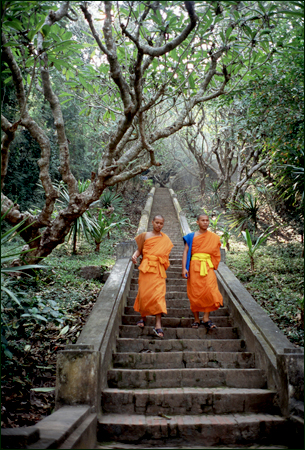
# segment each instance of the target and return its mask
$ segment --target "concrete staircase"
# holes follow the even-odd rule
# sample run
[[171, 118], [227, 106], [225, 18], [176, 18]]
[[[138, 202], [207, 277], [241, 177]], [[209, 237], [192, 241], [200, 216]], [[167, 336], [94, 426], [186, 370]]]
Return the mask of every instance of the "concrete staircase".
[[248, 446], [255, 444], [266, 445], [284, 444], [286, 430], [285, 419], [280, 416], [275, 405], [275, 392], [267, 389], [267, 382], [265, 372], [255, 367], [255, 354], [247, 351], [247, 344], [238, 334], [226, 305], [210, 315], [218, 329], [207, 331], [202, 326], [197, 330], [190, 328], [193, 319], [186, 293], [186, 281], [181, 278], [181, 263], [183, 243], [179, 224], [168, 189], [156, 188], [150, 222], [155, 214], [162, 214], [165, 218], [164, 232], [170, 237], [174, 245], [170, 258], [171, 265], [167, 272], [167, 303], [168, 315], [162, 318], [162, 327], [165, 333], [163, 340], [157, 338], [152, 332], [155, 317], [148, 317], [145, 329], [135, 326], [140, 314], [134, 312], [133, 305], [137, 291], [138, 271], [135, 267], [128, 298], [113, 359], [113, 366], [108, 372], [108, 387], [102, 391], [102, 407], [103, 413], [98, 422], [98, 441], [118, 441], [122, 443], [148, 445], [162, 448], [169, 446], [186, 444], [207, 447], [223, 445]]

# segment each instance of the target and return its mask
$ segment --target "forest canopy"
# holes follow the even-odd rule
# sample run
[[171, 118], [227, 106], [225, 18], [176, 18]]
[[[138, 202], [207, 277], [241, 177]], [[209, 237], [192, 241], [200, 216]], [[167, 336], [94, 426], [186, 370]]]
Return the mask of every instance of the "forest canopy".
[[[303, 189], [304, 162], [303, 129], [304, 3], [299, 1], [118, 1], [91, 2], [73, 1], [3, 1], [2, 6], [2, 93], [1, 140], [2, 213], [10, 224], [24, 223], [25, 228], [20, 234], [33, 250], [26, 256], [29, 262], [39, 261], [65, 240], [74, 221], [85, 213], [107, 188], [120, 184], [148, 170], [162, 183], [168, 182], [168, 175], [183, 168], [197, 174], [202, 194], [205, 190], [208, 170], [215, 175], [223, 208], [242, 196], [257, 172], [295, 215], [303, 215]], [[61, 179], [67, 188], [68, 202], [60, 209], [54, 208], [59, 197], [58, 183]], [[79, 192], [80, 179], [90, 180], [85, 190]], [[180, 152], [177, 165], [173, 149]]]

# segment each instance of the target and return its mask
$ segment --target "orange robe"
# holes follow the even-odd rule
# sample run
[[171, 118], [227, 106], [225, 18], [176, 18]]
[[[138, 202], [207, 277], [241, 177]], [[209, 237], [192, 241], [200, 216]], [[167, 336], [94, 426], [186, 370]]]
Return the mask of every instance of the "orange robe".
[[[149, 315], [154, 315], [162, 313], [168, 314], [167, 313], [165, 297], [166, 291], [166, 270], [169, 266], [169, 255], [173, 245], [171, 241], [167, 235], [161, 232], [162, 237], [152, 237], [147, 239], [144, 243], [142, 251], [143, 255], [142, 261], [139, 267], [138, 291], [134, 306], [134, 310], [141, 313], [142, 317]], [[141, 239], [141, 234], [136, 239], [138, 246]]]
[[[191, 310], [194, 312], [209, 312], [218, 309], [220, 305], [223, 305], [223, 299], [221, 294], [219, 291], [216, 276], [214, 272], [218, 267], [221, 258], [220, 253], [220, 238], [214, 233], [208, 231], [193, 238], [192, 255], [201, 253], [210, 254], [213, 267], [212, 269], [206, 261], [202, 263], [200, 260], [191, 260], [190, 265], [189, 274], [187, 282], [187, 292], [190, 303]], [[206, 264], [207, 271], [207, 275], [204, 276], [200, 275], [201, 264]]]

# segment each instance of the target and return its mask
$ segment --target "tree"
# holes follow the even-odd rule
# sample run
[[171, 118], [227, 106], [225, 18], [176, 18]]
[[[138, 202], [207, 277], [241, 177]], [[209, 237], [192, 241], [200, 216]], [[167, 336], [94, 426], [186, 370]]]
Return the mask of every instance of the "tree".
[[[251, 77], [235, 90], [201, 109], [199, 114], [200, 120], [194, 125], [179, 133], [183, 137], [185, 151], [193, 155], [197, 164], [202, 194], [205, 189], [206, 172], [208, 168], [213, 171], [217, 179], [217, 188], [221, 204], [224, 208], [230, 200], [234, 202], [239, 196], [243, 196], [253, 176], [259, 172], [268, 175], [267, 183], [273, 182], [277, 192], [298, 209], [298, 203], [302, 209], [303, 193], [303, 164], [304, 160], [303, 143], [303, 76], [304, 48], [300, 23], [301, 10], [288, 10], [286, 5], [280, 4], [280, 11], [274, 9], [271, 14], [276, 16], [280, 22], [280, 15], [285, 15], [285, 23], [279, 22], [273, 37], [275, 51], [269, 65], [260, 70], [254, 71], [256, 77]], [[303, 3], [293, 2], [300, 8], [304, 9]]]
[[[45, 192], [45, 205], [37, 217], [23, 211], [2, 193], [2, 207], [5, 212], [11, 208], [6, 217], [9, 222], [17, 223], [25, 219], [27, 227], [22, 236], [33, 247], [28, 260], [33, 262], [46, 256], [59, 244], [63, 242], [75, 220], [82, 215], [107, 187], [129, 179], [158, 164], [154, 150], [157, 142], [194, 123], [193, 110], [197, 105], [210, 102], [236, 87], [240, 81], [252, 71], [267, 64], [273, 51], [269, 36], [265, 32], [272, 20], [273, 2], [195, 2], [189, 1], [173, 3], [169, 1], [117, 2], [105, 1], [101, 10], [95, 2], [8, 1], [2, 4], [2, 55], [5, 66], [6, 84], [13, 83], [18, 107], [18, 118], [12, 124], [7, 117], [2, 116], [2, 182], [6, 174], [9, 161], [9, 147], [18, 129], [25, 127], [40, 146], [39, 177]], [[69, 148], [63, 110], [60, 100], [62, 95], [83, 101], [84, 107], [80, 114], [92, 115], [100, 131], [100, 141], [97, 146], [98, 166], [87, 189], [83, 193], [78, 192], [77, 181], [71, 169]], [[57, 135], [61, 177], [68, 187], [69, 204], [52, 219], [55, 202], [59, 194], [53, 185], [49, 171], [51, 148], [44, 122], [33, 119], [31, 101], [43, 96], [51, 110]], [[78, 18], [78, 5], [89, 27], [90, 41], [88, 46], [75, 40], [68, 24]], [[92, 36], [96, 45], [95, 54], [91, 53]], [[60, 76], [63, 84], [59, 87], [53, 81]], [[97, 20], [92, 16], [93, 7]]]

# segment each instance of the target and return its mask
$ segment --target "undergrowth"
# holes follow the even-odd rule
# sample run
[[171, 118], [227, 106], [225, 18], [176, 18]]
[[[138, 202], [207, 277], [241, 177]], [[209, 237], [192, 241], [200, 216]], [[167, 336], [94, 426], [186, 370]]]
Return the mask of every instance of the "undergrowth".
[[266, 312], [283, 332], [291, 342], [298, 346], [304, 346], [304, 300], [303, 291], [304, 269], [304, 259], [301, 257], [302, 249], [301, 243], [270, 243], [258, 249], [255, 255], [255, 271], [251, 271], [249, 258], [245, 245], [236, 240], [231, 243], [231, 251], [226, 253], [226, 262], [228, 266], [257, 302]]

